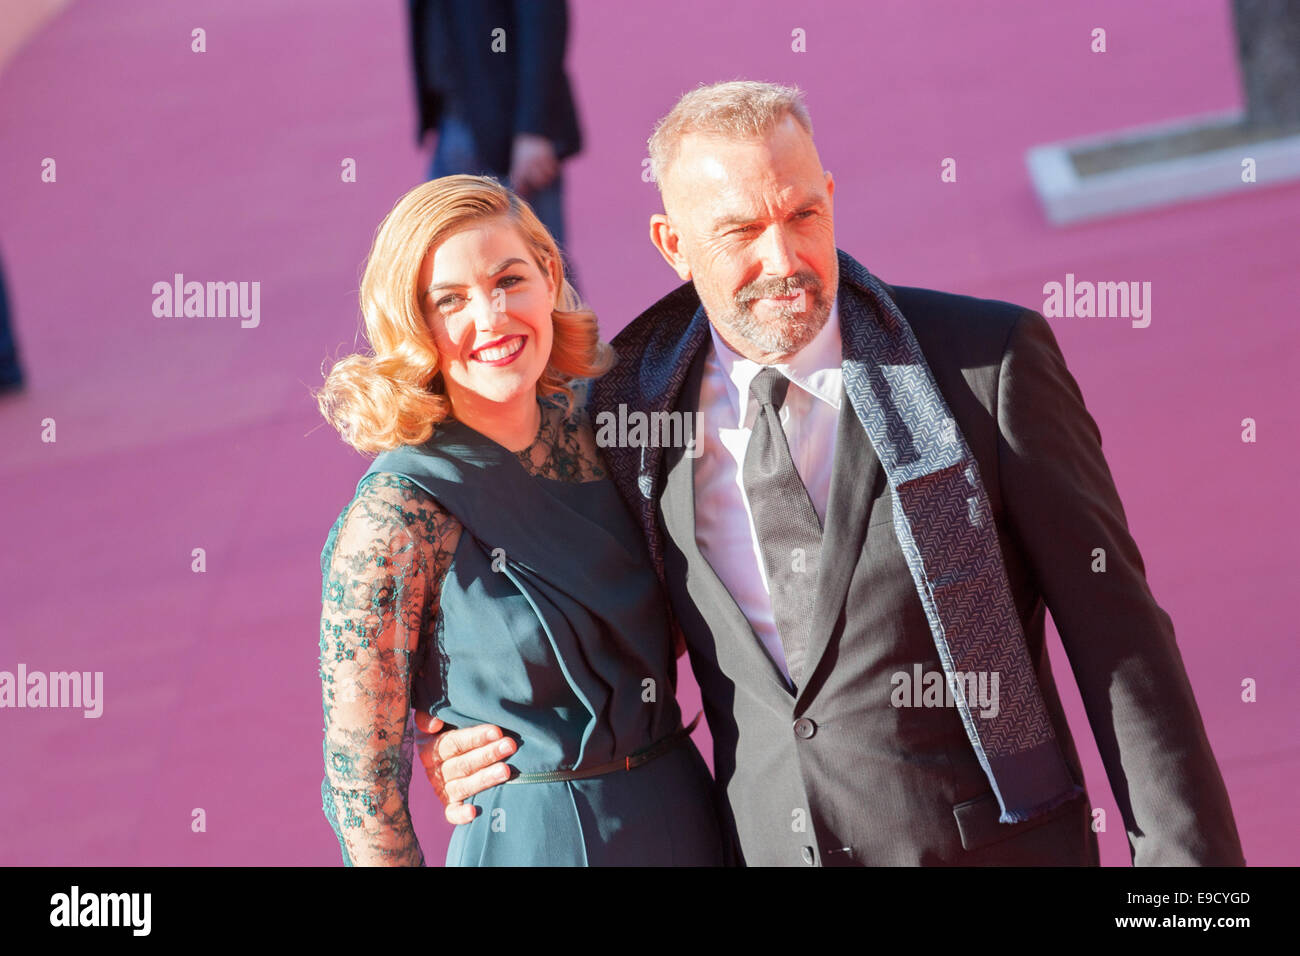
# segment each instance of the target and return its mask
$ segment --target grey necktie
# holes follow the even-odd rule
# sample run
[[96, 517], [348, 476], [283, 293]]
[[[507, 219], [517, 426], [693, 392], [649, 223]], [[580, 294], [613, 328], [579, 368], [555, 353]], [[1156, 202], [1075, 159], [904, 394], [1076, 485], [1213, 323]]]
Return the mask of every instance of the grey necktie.
[[775, 368], [765, 366], [751, 383], [750, 394], [759, 406], [743, 463], [743, 482], [753, 518], [767, 574], [775, 621], [786, 657], [787, 668], [796, 687], [803, 683], [807, 637], [813, 611], [822, 534], [822, 525], [794, 465], [778, 414], [790, 381]]

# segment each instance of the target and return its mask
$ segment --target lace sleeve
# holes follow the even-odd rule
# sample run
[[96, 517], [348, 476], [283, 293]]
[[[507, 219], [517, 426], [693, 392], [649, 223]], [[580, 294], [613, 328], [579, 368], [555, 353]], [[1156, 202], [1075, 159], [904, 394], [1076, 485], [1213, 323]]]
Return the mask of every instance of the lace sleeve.
[[421, 528], [422, 514], [414, 510], [415, 486], [396, 476], [380, 474], [363, 487], [332, 528], [322, 554], [322, 609], [320, 643], [320, 673], [325, 724], [323, 746], [326, 775], [322, 783], [323, 810], [339, 841], [345, 865], [425, 865], [412, 825], [407, 801], [412, 770], [413, 728], [410, 718], [410, 673], [426, 615], [432, 608], [431, 555], [442, 552], [430, 549]]

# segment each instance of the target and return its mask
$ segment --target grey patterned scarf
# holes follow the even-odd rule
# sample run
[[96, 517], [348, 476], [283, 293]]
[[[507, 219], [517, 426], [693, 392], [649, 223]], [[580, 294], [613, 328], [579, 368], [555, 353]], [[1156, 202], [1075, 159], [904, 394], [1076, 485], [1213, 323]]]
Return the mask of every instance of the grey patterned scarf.
[[[873, 321], [843, 323], [843, 386], [882, 464], [892, 495], [894, 528], [926, 614], [947, 680], [971, 744], [999, 802], [1002, 823], [1020, 823], [1082, 794], [1063, 759], [1035, 674], [1001, 557], [997, 532], [976, 460], [940, 392], [909, 324], [873, 275], [863, 275], [868, 296], [858, 296]], [[964, 692], [969, 675], [990, 677], [998, 674], [999, 706], [991, 717], [974, 713]]]

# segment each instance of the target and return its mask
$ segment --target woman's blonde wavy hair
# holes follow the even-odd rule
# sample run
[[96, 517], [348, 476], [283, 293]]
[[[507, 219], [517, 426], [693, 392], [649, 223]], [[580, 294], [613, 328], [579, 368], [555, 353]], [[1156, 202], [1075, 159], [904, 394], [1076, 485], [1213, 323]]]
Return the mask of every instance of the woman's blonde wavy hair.
[[597, 319], [565, 278], [562, 256], [552, 236], [526, 202], [491, 177], [451, 175], [418, 185], [403, 196], [379, 225], [360, 286], [360, 303], [371, 351], [348, 356], [335, 363], [315, 397], [322, 415], [355, 450], [374, 454], [406, 444], [417, 445], [429, 440], [437, 424], [453, 416], [439, 370], [439, 354], [422, 307], [418, 279], [425, 256], [453, 233], [483, 220], [503, 217], [519, 231], [540, 270], [550, 276], [556, 288], [551, 355], [536, 388], [540, 398], [559, 394], [570, 417], [575, 409], [572, 381], [601, 375], [613, 365], [612, 347], [600, 341]]

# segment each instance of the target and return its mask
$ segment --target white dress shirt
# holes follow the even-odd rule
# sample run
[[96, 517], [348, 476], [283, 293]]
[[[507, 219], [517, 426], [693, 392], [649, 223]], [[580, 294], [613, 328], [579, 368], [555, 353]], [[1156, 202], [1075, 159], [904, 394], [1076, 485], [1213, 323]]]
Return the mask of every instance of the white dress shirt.
[[[751, 382], [763, 366], [732, 351], [709, 323], [712, 343], [702, 378], [699, 406], [703, 431], [700, 455], [693, 465], [697, 544], [789, 684], [790, 678], [771, 603], [765, 567], [743, 482], [743, 462], [758, 406], [750, 394]], [[794, 465], [824, 526], [834, 459], [836, 430], [841, 391], [841, 343], [837, 297], [823, 330], [788, 363], [774, 366], [792, 382], [779, 413]]]

